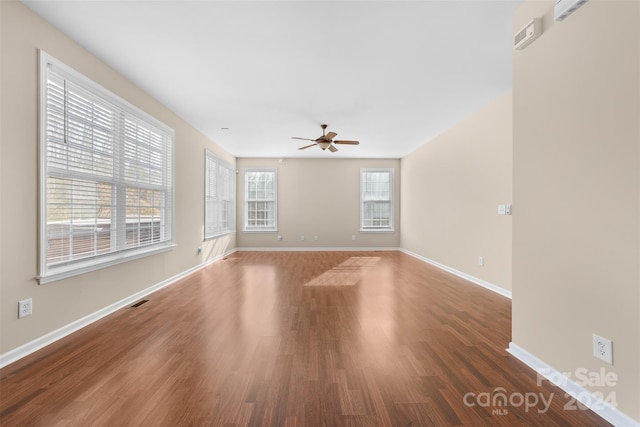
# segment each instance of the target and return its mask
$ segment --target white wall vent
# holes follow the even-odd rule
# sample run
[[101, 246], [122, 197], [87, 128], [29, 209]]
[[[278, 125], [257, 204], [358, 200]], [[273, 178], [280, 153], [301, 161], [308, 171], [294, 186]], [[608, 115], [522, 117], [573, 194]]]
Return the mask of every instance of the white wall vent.
[[542, 24], [540, 18], [535, 18], [530, 22], [521, 30], [514, 36], [514, 49], [521, 50], [523, 49], [536, 39], [542, 34]]
[[562, 21], [589, 0], [556, 0], [555, 5], [554, 11], [555, 21]]

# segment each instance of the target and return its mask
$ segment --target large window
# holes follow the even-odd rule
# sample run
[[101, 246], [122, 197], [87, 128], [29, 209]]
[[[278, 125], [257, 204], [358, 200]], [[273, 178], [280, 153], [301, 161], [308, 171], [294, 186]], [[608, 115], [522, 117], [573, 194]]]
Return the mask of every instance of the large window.
[[45, 53], [40, 54], [40, 157], [41, 163], [40, 206], [40, 284], [171, 248], [173, 244], [173, 130], [108, 91]]
[[367, 169], [361, 169], [361, 231], [394, 231], [393, 213], [394, 209], [393, 202], [393, 190], [394, 186], [393, 181], [394, 169]]
[[206, 155], [205, 176], [206, 174], [205, 191], [205, 238], [212, 238], [221, 235], [235, 232], [235, 171], [232, 166], [217, 157], [212, 153], [207, 150]]
[[277, 174], [275, 169], [266, 169], [264, 170], [246, 170], [244, 174], [245, 190], [245, 214], [244, 229], [247, 231], [277, 231]]

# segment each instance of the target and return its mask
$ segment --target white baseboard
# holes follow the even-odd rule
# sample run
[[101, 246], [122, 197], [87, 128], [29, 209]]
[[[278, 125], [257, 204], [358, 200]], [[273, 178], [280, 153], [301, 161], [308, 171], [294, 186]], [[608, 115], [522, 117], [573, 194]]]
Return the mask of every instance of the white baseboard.
[[534, 370], [540, 375], [544, 377], [562, 389], [575, 399], [580, 402], [602, 418], [615, 426], [624, 427], [640, 427], [640, 423], [606, 402], [599, 396], [586, 389], [522, 348], [515, 343], [511, 342], [506, 350], [510, 354]]
[[173, 284], [192, 273], [226, 257], [237, 251], [237, 249], [232, 249], [219, 256], [210, 259], [198, 265], [160, 282], [101, 309], [93, 313], [81, 318], [12, 350], [0, 355], [0, 368], [4, 367], [46, 346], [51, 344], [72, 333], [77, 331], [106, 316], [120, 309], [130, 305], [142, 298], [156, 291]]
[[343, 252], [358, 251], [368, 251], [372, 252], [377, 251], [398, 251], [401, 249], [397, 247], [241, 247], [236, 250], [242, 252], [268, 251], [269, 252], [295, 252], [318, 251], [318, 252], [325, 251]]
[[404, 253], [436, 267], [478, 285], [497, 293], [510, 299], [512, 298], [512, 292], [503, 288], [470, 275], [452, 268], [433, 260], [427, 258], [407, 250], [400, 248], [399, 250]]

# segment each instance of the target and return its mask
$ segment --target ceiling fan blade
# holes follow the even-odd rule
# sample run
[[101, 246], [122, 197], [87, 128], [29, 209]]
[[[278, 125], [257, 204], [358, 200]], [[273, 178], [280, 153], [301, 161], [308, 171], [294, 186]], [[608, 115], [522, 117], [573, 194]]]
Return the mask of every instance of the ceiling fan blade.
[[298, 148], [300, 149], [298, 150], [302, 150], [316, 145], [316, 143], [312, 144]]
[[329, 140], [329, 141], [333, 139], [336, 135], [337, 137], [337, 133], [333, 132], [329, 132], [325, 137], [324, 139]]
[[336, 144], [341, 144], [358, 145], [359, 143], [359, 141], [349, 140], [335, 140], [337, 141], [332, 141]]
[[311, 141], [316, 141], [313, 139], [306, 138], [296, 137], [292, 137], [292, 139], [304, 140]]
[[339, 150], [333, 145], [329, 145], [328, 149], [332, 152], [335, 152]]

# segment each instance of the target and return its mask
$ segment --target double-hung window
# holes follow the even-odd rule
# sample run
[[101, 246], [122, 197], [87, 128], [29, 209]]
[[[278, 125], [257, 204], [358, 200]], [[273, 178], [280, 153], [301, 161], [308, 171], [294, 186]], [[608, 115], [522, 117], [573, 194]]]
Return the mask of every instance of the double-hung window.
[[153, 253], [170, 249], [173, 245], [173, 161], [174, 131], [143, 112], [57, 60], [41, 51], [40, 66], [40, 283], [44, 283]]
[[394, 187], [393, 180], [394, 172], [393, 168], [383, 169], [374, 169], [362, 168], [361, 173], [361, 231], [393, 231], [394, 227], [393, 212], [394, 212], [393, 199], [393, 191]]
[[245, 194], [245, 200], [244, 231], [277, 231], [277, 173], [276, 169], [262, 169], [260, 170], [246, 170], [244, 174]]
[[214, 155], [213, 153], [207, 150], [205, 156], [205, 173], [206, 177], [205, 188], [205, 238], [212, 238], [218, 236], [235, 232], [235, 169], [230, 165]]

